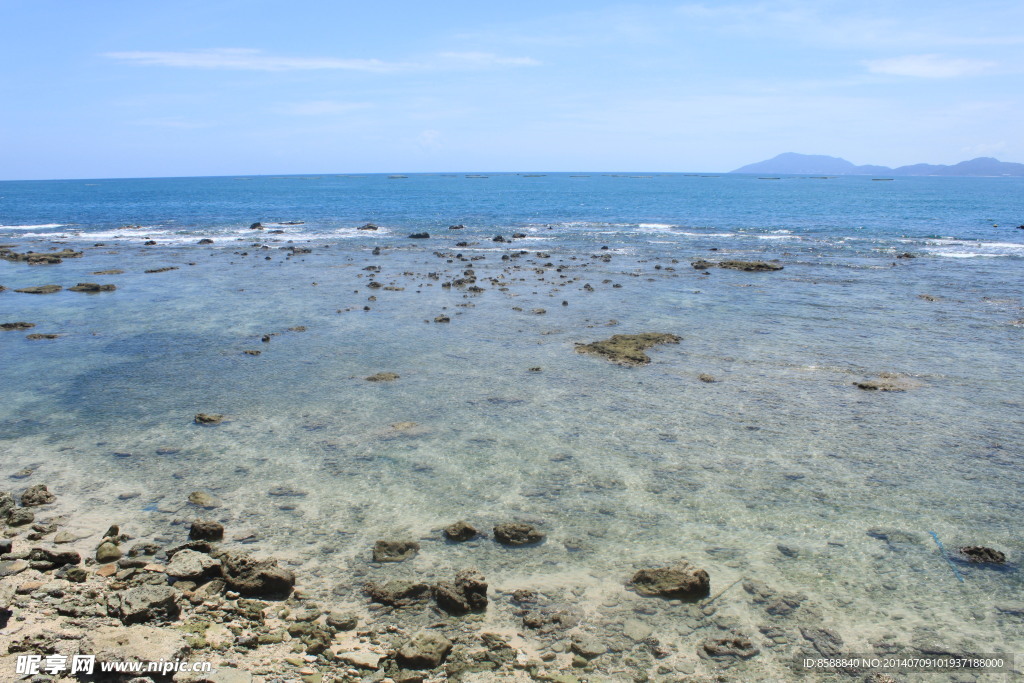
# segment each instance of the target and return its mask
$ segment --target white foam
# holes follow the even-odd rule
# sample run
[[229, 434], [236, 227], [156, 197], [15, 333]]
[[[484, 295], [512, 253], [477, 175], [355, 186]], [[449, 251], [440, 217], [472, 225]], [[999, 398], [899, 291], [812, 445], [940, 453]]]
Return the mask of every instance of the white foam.
[[966, 252], [928, 252], [935, 256], [947, 258], [995, 258], [1006, 255], [1002, 254], [990, 254]]
[[672, 224], [654, 223], [640, 223], [637, 227], [644, 228], [656, 228], [666, 229], [676, 227]]
[[18, 225], [0, 225], [0, 230], [24, 230], [45, 229], [49, 229], [66, 226], [71, 224], [55, 224]]

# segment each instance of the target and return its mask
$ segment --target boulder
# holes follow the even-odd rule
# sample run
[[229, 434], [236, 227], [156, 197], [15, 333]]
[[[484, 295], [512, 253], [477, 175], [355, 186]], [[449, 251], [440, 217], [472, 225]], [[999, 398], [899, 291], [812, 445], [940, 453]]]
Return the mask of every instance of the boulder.
[[963, 558], [972, 563], [993, 564], [1004, 564], [1006, 560], [1006, 556], [1003, 552], [990, 548], [982, 546], [967, 546], [958, 548], [958, 551]]
[[500, 543], [504, 545], [515, 546], [520, 546], [538, 543], [544, 540], [545, 534], [536, 529], [533, 525], [522, 523], [503, 523], [494, 527], [493, 531], [495, 539]]
[[173, 578], [185, 580], [199, 580], [216, 571], [221, 563], [207, 554], [188, 549], [184, 549], [174, 554], [168, 563], [165, 569], [166, 574]]
[[230, 589], [247, 596], [285, 597], [291, 593], [295, 582], [294, 572], [278, 566], [277, 561], [272, 559], [257, 560], [247, 554], [235, 552], [220, 552], [213, 557], [221, 560], [221, 574]]
[[696, 600], [707, 596], [710, 591], [710, 580], [706, 571], [695, 567], [684, 560], [672, 566], [647, 569], [642, 569], [635, 573], [627, 585], [633, 590], [642, 595], [691, 600]]
[[78, 552], [71, 550], [53, 550], [40, 547], [30, 549], [27, 558], [34, 568], [44, 571], [55, 568], [67, 565], [76, 565], [81, 561], [81, 557]]
[[150, 621], [173, 621], [178, 617], [180, 610], [178, 603], [179, 592], [169, 585], [143, 585], [120, 592], [117, 613], [123, 624], [128, 625], [142, 623]]
[[373, 560], [376, 562], [401, 562], [413, 557], [418, 553], [420, 546], [418, 542], [410, 540], [380, 540], [375, 543], [373, 550]]
[[39, 506], [52, 503], [56, 500], [56, 496], [49, 492], [45, 484], [38, 484], [30, 487], [22, 494], [21, 500], [23, 507], [30, 507]]
[[35, 327], [35, 323], [23, 322], [9, 322], [0, 324], [0, 329], [7, 331], [16, 330], [23, 330], [28, 329]]
[[440, 582], [431, 589], [436, 602], [443, 609], [451, 614], [461, 615], [473, 611], [482, 611], [486, 609], [488, 602], [487, 594], [488, 586], [484, 577], [479, 571], [472, 569], [460, 570], [456, 575], [454, 582]]
[[122, 552], [115, 543], [109, 541], [105, 541], [98, 546], [95, 554], [95, 558], [98, 563], [103, 564], [114, 562], [122, 557]]
[[12, 510], [16, 508], [16, 503], [13, 495], [9, 492], [4, 491], [0, 493], [0, 516], [5, 516]]
[[421, 232], [419, 233], [414, 233], [409, 235], [408, 237], [414, 239], [427, 239], [431, 236], [426, 232]]
[[447, 539], [456, 542], [462, 542], [467, 541], [475, 537], [478, 533], [476, 528], [464, 521], [459, 521], [444, 528], [444, 534]]
[[442, 663], [452, 647], [452, 642], [442, 634], [431, 631], [419, 631], [405, 644], [397, 651], [396, 660], [401, 666], [413, 669], [432, 669], [437, 667]]
[[379, 229], [379, 227], [371, 222], [357, 228], [358, 230], [371, 231], [375, 231]]
[[586, 344], [577, 344], [576, 351], [581, 353], [601, 356], [617, 364], [629, 367], [649, 364], [651, 360], [643, 351], [658, 344], [678, 344], [682, 337], [666, 333], [643, 333], [630, 335], [614, 335], [609, 339]]
[[222, 540], [224, 535], [224, 529], [220, 522], [197, 520], [192, 523], [189, 534], [189, 540], [219, 541]]
[[32, 523], [35, 519], [32, 511], [25, 508], [14, 508], [7, 513], [6, 520], [8, 525], [13, 527], [22, 526]]

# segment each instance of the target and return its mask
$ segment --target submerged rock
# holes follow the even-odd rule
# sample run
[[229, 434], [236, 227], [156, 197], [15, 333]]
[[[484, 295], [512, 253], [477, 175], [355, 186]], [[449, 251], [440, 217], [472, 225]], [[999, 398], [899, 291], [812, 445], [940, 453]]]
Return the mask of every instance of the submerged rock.
[[20, 330], [29, 329], [35, 327], [35, 323], [23, 322], [10, 322], [0, 324], [0, 329], [9, 331], [12, 330]]
[[373, 375], [366, 377], [366, 381], [373, 382], [388, 382], [396, 380], [400, 377], [398, 374], [390, 372], [380, 372]]
[[863, 390], [870, 391], [897, 392], [904, 392], [919, 387], [918, 383], [912, 381], [892, 373], [881, 373], [877, 379], [864, 380], [853, 382], [853, 385]]
[[42, 484], [38, 484], [30, 487], [21, 495], [21, 502], [24, 507], [30, 507], [39, 506], [52, 503], [56, 500], [56, 496], [47, 489], [46, 485]]
[[364, 590], [371, 601], [390, 606], [403, 607], [425, 601], [430, 590], [430, 585], [402, 580], [394, 580], [383, 584], [372, 582], [365, 585]]
[[49, 285], [43, 285], [24, 288], [13, 290], [20, 293], [37, 294], [47, 294], [59, 292], [63, 288], [59, 285]]
[[714, 637], [706, 639], [701, 645], [697, 655], [704, 657], [715, 658], [748, 659], [757, 655], [761, 652], [748, 637], [738, 633], [734, 633], [724, 637]]
[[642, 333], [630, 335], [615, 335], [608, 339], [587, 344], [577, 344], [576, 352], [581, 353], [601, 356], [615, 363], [626, 366], [636, 366], [648, 364], [651, 360], [643, 351], [659, 344], [677, 344], [682, 338], [676, 335], [665, 333]]
[[0, 258], [10, 261], [17, 262], [23, 262], [33, 265], [60, 264], [64, 258], [79, 258], [83, 256], [83, 252], [76, 252], [70, 249], [66, 248], [60, 251], [42, 252], [32, 252], [18, 253], [13, 251], [9, 248], [0, 248]]
[[199, 413], [195, 415], [194, 420], [195, 424], [207, 425], [218, 424], [222, 422], [225, 417], [221, 414], [215, 414]]
[[375, 231], [379, 229], [379, 227], [371, 222], [357, 228], [358, 230], [371, 231]]
[[431, 236], [426, 232], [421, 232], [419, 233], [414, 233], [409, 235], [408, 237], [414, 239], [427, 239]]
[[35, 333], [26, 335], [26, 340], [39, 340], [56, 339], [61, 337], [61, 334], [51, 333]]
[[538, 543], [544, 540], [545, 534], [536, 529], [533, 525], [522, 523], [503, 523], [494, 527], [493, 532], [496, 540], [504, 545], [515, 546], [519, 546]]
[[373, 560], [376, 562], [401, 562], [413, 557], [418, 553], [420, 546], [418, 542], [410, 540], [378, 540], [375, 544], [373, 550]]
[[783, 266], [773, 263], [762, 261], [750, 261], [729, 260], [722, 261], [717, 264], [721, 268], [748, 271], [775, 271], [782, 270]]
[[710, 593], [710, 580], [706, 571], [691, 565], [684, 560], [672, 566], [638, 570], [628, 583], [628, 587], [642, 595], [693, 600], [703, 598]]
[[960, 555], [970, 562], [974, 563], [997, 564], [1004, 564], [1006, 560], [1005, 554], [1000, 551], [990, 548], [982, 546], [967, 546], [958, 548]]
[[69, 288], [69, 291], [77, 292], [96, 293], [106, 291], [112, 291], [116, 290], [116, 286], [112, 284], [84, 283], [79, 283], [73, 287]]
[[188, 502], [194, 505], [208, 509], [216, 508], [221, 506], [221, 501], [211, 494], [201, 491], [193, 491], [188, 497]]
[[445, 659], [452, 647], [452, 642], [442, 634], [432, 631], [419, 631], [405, 644], [397, 651], [396, 660], [402, 666], [414, 669], [432, 669], [438, 667]]
[[447, 539], [452, 541], [459, 542], [467, 541], [475, 537], [478, 533], [476, 528], [464, 521], [460, 521], [448, 526], [444, 530], [444, 534]]

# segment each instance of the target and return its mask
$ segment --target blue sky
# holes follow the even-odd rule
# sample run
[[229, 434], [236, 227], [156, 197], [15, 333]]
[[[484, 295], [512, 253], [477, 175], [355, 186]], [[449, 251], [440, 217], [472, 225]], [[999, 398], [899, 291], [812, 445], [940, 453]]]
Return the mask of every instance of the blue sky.
[[0, 0], [0, 179], [360, 172], [481, 171], [725, 171], [787, 151], [838, 155], [858, 164], [952, 163], [981, 155], [1024, 163], [1024, 2], [1015, 1], [707, 2], [439, 2], [241, 1]]

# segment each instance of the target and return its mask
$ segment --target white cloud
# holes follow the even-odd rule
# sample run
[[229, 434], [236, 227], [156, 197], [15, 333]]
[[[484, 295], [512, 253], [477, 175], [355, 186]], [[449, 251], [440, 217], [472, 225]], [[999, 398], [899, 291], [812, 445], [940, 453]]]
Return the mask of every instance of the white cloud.
[[479, 67], [502, 66], [537, 66], [541, 64], [538, 60], [527, 57], [504, 57], [490, 53], [480, 52], [446, 52], [439, 55], [442, 60], [455, 64]]
[[285, 103], [276, 108], [280, 113], [303, 116], [317, 116], [348, 113], [353, 111], [371, 107], [371, 103], [353, 102], [344, 102], [325, 100]]
[[344, 59], [329, 57], [294, 57], [269, 55], [258, 49], [226, 48], [210, 49], [189, 51], [137, 51], [104, 53], [106, 57], [145, 66], [161, 66], [185, 68], [247, 70], [277, 72], [303, 70], [342, 70], [383, 73], [389, 72], [468, 67], [479, 68], [509, 66], [535, 66], [541, 63], [529, 57], [506, 57], [486, 52], [447, 52], [420, 62], [388, 62], [377, 59]]
[[880, 74], [926, 78], [950, 78], [981, 73], [997, 65], [993, 62], [978, 60], [954, 58], [948, 58], [935, 54], [925, 54], [921, 55], [908, 55], [895, 58], [865, 61], [865, 64], [870, 72]]
[[190, 68], [252, 70], [265, 71], [315, 70], [334, 69], [365, 71], [390, 71], [402, 68], [408, 65], [384, 62], [376, 59], [345, 59], [314, 57], [290, 57], [267, 55], [256, 49], [217, 48], [204, 50], [155, 52], [149, 51], [117, 52], [105, 53], [106, 57], [148, 66], [164, 66]]
[[439, 151], [442, 147], [440, 131], [432, 129], [422, 130], [417, 139], [418, 144], [423, 150], [432, 151]]
[[991, 143], [980, 143], [963, 147], [962, 151], [970, 157], [993, 156], [1006, 150], [1009, 147], [1005, 141]]

